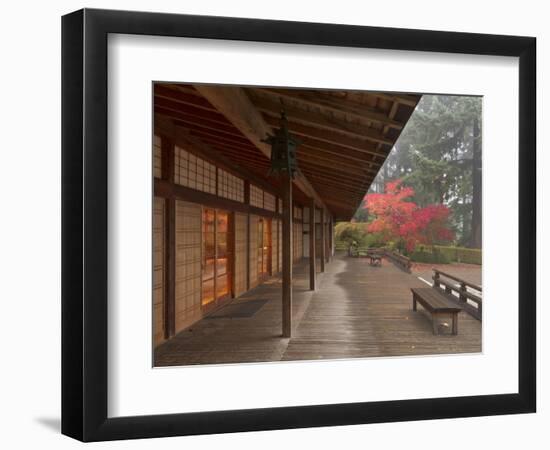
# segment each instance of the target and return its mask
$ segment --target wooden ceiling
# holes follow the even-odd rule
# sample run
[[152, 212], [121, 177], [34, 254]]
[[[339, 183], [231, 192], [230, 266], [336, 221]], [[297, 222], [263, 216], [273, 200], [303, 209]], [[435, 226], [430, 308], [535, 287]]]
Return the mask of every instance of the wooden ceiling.
[[154, 87], [154, 104], [155, 120], [168, 120], [214, 153], [219, 154], [269, 182], [277, 191], [280, 187], [275, 177], [266, 178], [269, 167], [269, 146], [261, 141], [280, 124], [280, 113], [284, 106], [290, 130], [301, 142], [297, 152], [300, 174], [295, 183], [295, 199], [306, 205], [309, 197], [314, 197], [319, 205], [327, 208], [337, 220], [350, 220], [415, 108], [421, 96], [413, 95], [360, 91], [344, 91], [195, 85], [156, 83]]

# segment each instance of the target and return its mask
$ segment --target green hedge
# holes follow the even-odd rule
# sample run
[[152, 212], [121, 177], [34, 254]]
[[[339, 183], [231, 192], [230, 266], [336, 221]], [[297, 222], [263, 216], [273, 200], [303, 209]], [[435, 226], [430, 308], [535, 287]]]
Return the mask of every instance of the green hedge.
[[[438, 253], [442, 254], [447, 261], [452, 262], [457, 262], [481, 265], [482, 263], [482, 251], [479, 249], [474, 249], [450, 246], [442, 246], [436, 245], [434, 247]], [[432, 251], [430, 246], [419, 246], [415, 252], [431, 253]]]
[[437, 246], [436, 248], [447, 255], [451, 261], [458, 262], [481, 265], [482, 263], [482, 249], [474, 249], [459, 247], [441, 246]]
[[429, 263], [438, 264], [449, 264], [451, 260], [447, 256], [445, 253], [438, 251], [434, 252], [428, 251], [415, 250], [409, 257], [413, 262]]
[[[436, 252], [439, 256], [432, 256], [432, 247], [420, 245], [416, 249], [412, 254], [408, 255], [412, 261], [428, 263], [444, 263], [457, 262], [482, 265], [482, 251], [479, 249], [474, 249], [451, 246], [444, 246], [438, 245], [434, 246]], [[362, 249], [367, 248], [376, 248], [380, 246], [378, 241], [374, 239], [372, 241], [367, 239], [358, 243], [358, 247]], [[349, 243], [342, 240], [336, 240], [335, 243], [336, 250], [347, 251], [349, 247]], [[395, 244], [390, 242], [385, 247], [397, 251]]]

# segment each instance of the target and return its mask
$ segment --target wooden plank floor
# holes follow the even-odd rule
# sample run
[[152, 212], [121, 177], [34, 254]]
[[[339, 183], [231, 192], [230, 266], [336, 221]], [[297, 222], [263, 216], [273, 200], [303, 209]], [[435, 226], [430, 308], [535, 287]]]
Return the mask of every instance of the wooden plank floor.
[[[204, 319], [157, 348], [155, 352], [155, 366], [202, 364], [213, 364], [268, 361], [330, 359], [361, 357], [481, 352], [481, 323], [465, 313], [459, 314], [459, 334], [455, 336], [448, 334], [433, 336], [430, 318], [419, 306], [419, 312], [413, 312], [410, 288], [427, 286], [413, 275], [405, 273], [384, 259], [382, 267], [371, 267], [366, 258], [350, 258], [338, 254], [326, 268], [326, 272], [319, 277], [318, 290], [313, 293], [308, 290], [307, 264], [295, 266], [293, 297], [294, 330], [292, 339], [281, 338], [281, 312], [280, 279], [274, 278], [234, 301], [239, 303], [262, 299], [270, 300], [251, 317]], [[449, 333], [451, 328], [441, 323], [441, 331]]]

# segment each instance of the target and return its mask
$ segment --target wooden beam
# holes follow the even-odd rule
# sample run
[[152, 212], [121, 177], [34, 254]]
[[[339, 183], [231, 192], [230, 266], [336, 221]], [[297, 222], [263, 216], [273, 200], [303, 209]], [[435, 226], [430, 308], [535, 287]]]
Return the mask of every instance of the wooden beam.
[[320, 152], [315, 151], [306, 147], [302, 147], [298, 153], [299, 162], [304, 161], [307, 163], [312, 163], [319, 166], [344, 171], [351, 170], [368, 174], [376, 174], [379, 170], [371, 168], [369, 164], [356, 162], [354, 163], [344, 158], [330, 156]]
[[230, 140], [239, 141], [246, 144], [246, 140], [239, 132], [239, 131], [231, 127], [231, 128], [226, 127], [222, 128], [221, 126], [215, 127], [203, 124], [198, 121], [193, 122], [188, 120], [175, 119], [174, 122], [175, 125], [186, 128], [193, 131], [202, 133]]
[[353, 206], [365, 196], [357, 192], [350, 191], [346, 190], [338, 190], [333, 186], [326, 186], [326, 189], [322, 191], [322, 192], [328, 200], [336, 201], [341, 203], [343, 205]]
[[[398, 102], [394, 102], [390, 108], [389, 117], [393, 119], [398, 110], [399, 104]], [[382, 132], [385, 136], [388, 132], [390, 127], [384, 126]], [[377, 147], [378, 150], [382, 149], [380, 143]], [[391, 151], [391, 149], [388, 153], [388, 157]], [[382, 162], [382, 166], [385, 162], [385, 159], [383, 164]], [[397, 138], [395, 141], [397, 142]]]
[[325, 212], [322, 208], [320, 211], [320, 235], [321, 245], [320, 252], [321, 250], [320, 257], [320, 268], [321, 272], [325, 272], [325, 246], [326, 248], [325, 239], [326, 239], [325, 232], [325, 224], [324, 220]]
[[415, 108], [419, 100], [413, 96], [402, 94], [385, 93], [379, 92], [370, 92], [369, 90], [368, 94], [388, 101], [395, 102], [409, 106]]
[[310, 290], [315, 291], [316, 289], [316, 260], [315, 249], [316, 251], [315, 230], [316, 226], [315, 221], [315, 202], [312, 198], [309, 208], [309, 266]]
[[270, 145], [261, 140], [273, 132], [256, 110], [246, 94], [242, 88], [230, 86], [194, 85], [195, 89], [205, 98], [239, 130], [251, 142], [263, 153], [270, 159], [271, 149]]
[[323, 111], [331, 113], [340, 113], [345, 114], [356, 119], [373, 121], [399, 130], [403, 128], [403, 124], [388, 117], [384, 112], [372, 107], [355, 102], [345, 101], [339, 100], [329, 94], [318, 91], [311, 91], [292, 89], [283, 89], [262, 88], [258, 89], [254, 89], [255, 92], [260, 91], [272, 95], [285, 98], [303, 103], [318, 108]]
[[380, 155], [373, 155], [370, 153], [357, 151], [350, 148], [317, 140], [309, 137], [304, 137], [298, 151], [299, 151], [303, 148], [307, 148], [311, 150], [315, 150], [317, 152], [322, 152], [340, 157], [344, 160], [356, 161], [364, 164], [366, 163], [370, 165], [380, 165], [380, 162], [374, 158], [383, 157]]
[[179, 83], [173, 83], [169, 84], [165, 84], [168, 86], [178, 90], [182, 92], [190, 94], [190, 95], [201, 96], [191, 84]]
[[281, 178], [283, 186], [282, 193], [283, 206], [282, 219], [282, 277], [282, 336], [286, 338], [290, 338], [292, 333], [292, 289], [293, 239], [293, 233], [292, 229], [293, 225], [292, 182], [290, 176], [285, 172]]
[[[325, 130], [335, 132], [352, 137], [370, 141], [376, 143], [380, 142], [389, 145], [393, 145], [393, 141], [385, 137], [378, 131], [361, 125], [334, 119], [330, 119], [323, 114], [302, 110], [285, 104], [284, 108], [289, 122], [313, 127], [321, 130]], [[266, 98], [254, 97], [254, 104], [260, 111], [273, 117], [277, 117], [280, 115], [281, 105], [276, 102]]]
[[263, 154], [259, 152], [257, 148], [249, 144], [243, 144], [242, 142], [234, 140], [233, 138], [222, 138], [206, 133], [198, 132], [194, 130], [189, 130], [189, 133], [198, 137], [203, 141], [218, 146], [229, 147], [240, 152], [246, 152], [255, 156], [262, 160], [269, 161]]
[[[239, 130], [248, 139], [265, 155], [269, 158], [271, 157], [271, 146], [262, 140], [272, 133], [272, 131], [242, 88], [229, 86], [194, 85], [194, 88], [202, 95]], [[321, 198], [302, 174], [298, 172], [294, 182], [305, 194], [314, 197], [317, 203], [323, 207], [325, 206]]]
[[162, 98], [208, 111], [216, 111], [214, 107], [203, 97], [182, 91], [183, 90], [175, 89], [159, 83], [155, 83], [154, 88], [154, 96], [157, 98]]
[[203, 120], [207, 120], [213, 123], [219, 123], [219, 124], [232, 126], [232, 124], [221, 114], [217, 111], [213, 110], [208, 110], [191, 105], [180, 103], [171, 99], [154, 96], [154, 108], [181, 114]]
[[[213, 140], [218, 143], [231, 145], [239, 147], [240, 145], [244, 149], [251, 151], [258, 151], [253, 147], [249, 147], [246, 142], [244, 142], [239, 138], [235, 137], [218, 135], [211, 131], [206, 131], [191, 129], [184, 127], [188, 132], [189, 134], [197, 137], [201, 139], [207, 139], [211, 141]], [[258, 152], [258, 155], [263, 157], [264, 155]]]
[[186, 113], [159, 106], [154, 106], [155, 113], [165, 116], [171, 119], [192, 125], [197, 125], [209, 129], [224, 131], [239, 136], [243, 136], [238, 130], [229, 123], [221, 123], [217, 121], [200, 117], [199, 115]]
[[[289, 131], [299, 137], [303, 143], [312, 140], [319, 142], [336, 145], [343, 148], [353, 150], [360, 153], [375, 156], [385, 157], [388, 153], [383, 150], [379, 150], [376, 146], [371, 143], [364, 140], [348, 136], [329, 130], [320, 129], [302, 124], [289, 122]], [[275, 124], [276, 120], [270, 116], [265, 116], [267, 124]], [[384, 143], [378, 143], [380, 146]]]
[[350, 187], [355, 187], [362, 188], [372, 179], [372, 175], [368, 174], [359, 174], [350, 171], [347, 175], [327, 168], [316, 166], [314, 163], [305, 162], [300, 166], [308, 178], [311, 174], [319, 176], [328, 177], [326, 178], [333, 181], [339, 185]]
[[278, 218], [282, 215], [278, 213], [260, 208], [247, 204], [217, 196], [212, 194], [200, 191], [176, 184], [170, 183], [165, 180], [155, 179], [154, 184], [154, 192], [155, 196], [161, 197], [169, 199], [174, 198], [182, 200], [201, 204], [208, 207], [222, 209], [256, 215], [269, 218]]
[[289, 124], [289, 130], [299, 138], [302, 143], [309, 143], [321, 148], [332, 148], [336, 147], [341, 149], [345, 152], [353, 151], [356, 154], [364, 161], [370, 161], [377, 157], [386, 157], [387, 153], [386, 149], [388, 146], [382, 143], [375, 144], [351, 137], [343, 135], [330, 131], [320, 130], [316, 131], [314, 128], [305, 126], [298, 124]]
[[348, 210], [354, 208], [356, 204], [357, 203], [344, 202], [340, 200], [333, 198], [327, 197], [327, 198], [326, 202], [332, 206], [336, 208], [341, 210], [344, 209]]
[[339, 192], [344, 192], [352, 195], [356, 195], [360, 196], [364, 194], [368, 189], [368, 185], [351, 185], [348, 187], [339, 183], [333, 179], [321, 174], [320, 175], [310, 172], [306, 172], [308, 177], [310, 177], [314, 183], [324, 186], [332, 190], [334, 189]]
[[268, 161], [259, 159], [247, 153], [241, 152], [230, 147], [215, 145], [217, 144], [208, 143], [212, 148], [216, 150], [220, 153], [227, 156], [231, 157], [233, 159], [237, 159], [247, 164], [247, 167], [251, 166], [256, 167], [261, 167], [266, 169], [266, 173], [270, 165]]

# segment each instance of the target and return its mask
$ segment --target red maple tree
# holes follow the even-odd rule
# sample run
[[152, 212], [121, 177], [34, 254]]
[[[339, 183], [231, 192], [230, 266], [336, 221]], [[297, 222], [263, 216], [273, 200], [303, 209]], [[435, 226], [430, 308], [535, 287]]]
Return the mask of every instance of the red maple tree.
[[369, 232], [380, 234], [386, 241], [401, 241], [409, 253], [419, 244], [432, 245], [436, 242], [442, 242], [451, 241], [454, 237], [453, 232], [448, 228], [449, 208], [441, 204], [434, 204], [421, 208], [411, 200], [415, 193], [413, 188], [402, 185], [402, 179], [386, 183], [385, 193], [368, 194], [363, 206], [368, 209], [369, 214], [375, 217], [369, 224], [367, 228]]

